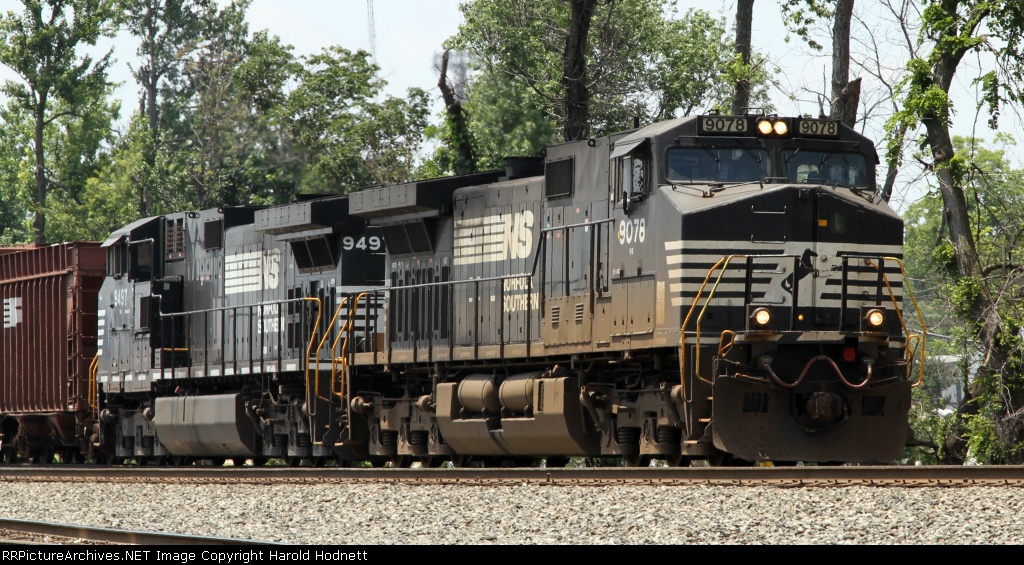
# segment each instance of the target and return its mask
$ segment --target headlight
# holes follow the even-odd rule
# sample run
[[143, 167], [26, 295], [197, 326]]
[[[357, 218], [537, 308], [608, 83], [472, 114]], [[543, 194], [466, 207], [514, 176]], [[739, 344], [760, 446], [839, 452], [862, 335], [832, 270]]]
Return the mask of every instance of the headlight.
[[766, 327], [771, 323], [772, 317], [771, 311], [767, 308], [763, 307], [759, 307], [754, 310], [751, 315], [750, 318], [754, 326], [760, 328]]
[[885, 315], [884, 310], [876, 308], [868, 310], [864, 318], [867, 326], [872, 329], [878, 329], [882, 327], [885, 321]]
[[786, 137], [789, 133], [789, 123], [787, 119], [774, 117], [765, 117], [758, 120], [756, 124], [757, 131], [761, 136], [778, 137]]

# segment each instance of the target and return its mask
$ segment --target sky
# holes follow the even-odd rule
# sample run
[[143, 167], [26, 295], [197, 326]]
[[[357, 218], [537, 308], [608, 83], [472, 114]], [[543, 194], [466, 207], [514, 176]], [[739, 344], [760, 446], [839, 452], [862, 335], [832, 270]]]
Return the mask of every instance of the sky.
[[[458, 0], [372, 0], [375, 58], [388, 85], [385, 93], [402, 97], [409, 87], [420, 87], [427, 91], [434, 101], [436, 111], [441, 108], [434, 62], [445, 40], [455, 34], [462, 21]], [[313, 54], [330, 45], [338, 45], [350, 50], [371, 50], [369, 11], [370, 0], [253, 0], [247, 16], [251, 31], [266, 30], [292, 46], [296, 55]], [[815, 92], [829, 92], [831, 68], [828, 43], [824, 54], [813, 54], [800, 39], [788, 38], [776, 1], [757, 0], [753, 23], [753, 44], [755, 50], [768, 56], [773, 68], [779, 68], [771, 74], [778, 88], [774, 99], [777, 111], [783, 115], [817, 114], [819, 108]], [[862, 17], [864, 24], [854, 24], [854, 34], [874, 39], [875, 45], [854, 44], [854, 50], [874, 49], [892, 70], [903, 68], [902, 35], [880, 23], [881, 2], [857, 2], [856, 13]], [[117, 60], [111, 72], [111, 80], [124, 82], [116, 94], [123, 100], [123, 120], [137, 105], [138, 88], [134, 84], [127, 64], [135, 57], [136, 44], [131, 37], [123, 35], [111, 41]], [[975, 120], [971, 100], [976, 98], [962, 72], [955, 86], [954, 97], [959, 109], [955, 123], [955, 134], [991, 137], [983, 116]], [[692, 8], [702, 9], [726, 20], [731, 29], [736, 1], [677, 0], [680, 15]], [[861, 98], [879, 104], [879, 112], [889, 103], [885, 94], [866, 86]], [[1019, 118], [1005, 111], [1002, 126], [1024, 139]], [[864, 133], [880, 143], [882, 133], [880, 119], [864, 128]], [[0, 11], [20, 8], [18, 0], [0, 0]], [[8, 69], [0, 67], [0, 79], [10, 77]], [[906, 203], [893, 201], [898, 209]], [[911, 195], [898, 197], [908, 200], [915, 197]]]

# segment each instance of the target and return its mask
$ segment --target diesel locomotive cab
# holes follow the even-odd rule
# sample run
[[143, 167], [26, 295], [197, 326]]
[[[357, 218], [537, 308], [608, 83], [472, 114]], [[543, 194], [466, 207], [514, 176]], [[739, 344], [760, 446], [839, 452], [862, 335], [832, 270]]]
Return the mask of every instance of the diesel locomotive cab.
[[[669, 300], [680, 319], [680, 378], [678, 393], [691, 442], [682, 452], [706, 450], [700, 438], [711, 439], [715, 449], [749, 461], [888, 461], [898, 456], [908, 439], [907, 417], [914, 380], [910, 363], [921, 337], [906, 334], [903, 327], [902, 220], [875, 194], [875, 147], [866, 139], [828, 119], [708, 115], [662, 131], [641, 130], [618, 141], [612, 154], [616, 194], [626, 217], [620, 224], [620, 242], [638, 238], [630, 232], [659, 226]], [[873, 438], [859, 445], [857, 438]]]

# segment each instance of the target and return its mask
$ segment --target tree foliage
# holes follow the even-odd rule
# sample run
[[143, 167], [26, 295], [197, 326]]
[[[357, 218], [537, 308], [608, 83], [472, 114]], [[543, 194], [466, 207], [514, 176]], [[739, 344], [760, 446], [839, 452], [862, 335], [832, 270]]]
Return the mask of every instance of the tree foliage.
[[371, 55], [364, 51], [352, 52], [339, 47], [331, 47], [305, 59], [303, 68], [297, 77], [298, 84], [288, 97], [286, 108], [291, 134], [299, 146], [308, 167], [302, 182], [305, 189], [320, 192], [342, 193], [372, 185], [412, 180], [429, 113], [427, 95], [421, 88], [410, 89], [405, 99], [388, 96], [377, 102], [386, 82], [378, 76], [379, 68], [369, 60]]
[[[691, 10], [680, 17], [672, 0], [625, 0], [595, 3], [583, 52], [586, 60], [585, 73], [566, 83], [566, 43], [575, 35], [572, 5], [538, 0], [477, 0], [461, 5], [465, 21], [446, 46], [464, 51], [472, 56], [474, 73], [468, 89], [469, 124], [481, 163], [495, 163], [510, 155], [532, 155], [554, 139], [566, 139], [580, 135], [597, 136], [632, 128], [635, 122], [645, 124], [710, 108], [728, 107], [737, 74], [751, 71], [733, 66], [733, 43], [724, 23], [699, 10]], [[571, 114], [565, 99], [580, 95], [571, 88], [578, 88], [586, 93], [586, 124], [577, 124], [580, 113]], [[752, 82], [757, 90], [756, 103], [764, 104], [763, 74], [754, 73]]]
[[[84, 140], [73, 139], [76, 132], [96, 137], [97, 115], [87, 115], [99, 107], [108, 108], [104, 98], [109, 94], [106, 73], [110, 60], [110, 51], [98, 59], [80, 53], [82, 48], [96, 44], [100, 37], [112, 34], [115, 11], [114, 0], [21, 0], [21, 11], [9, 10], [0, 17], [0, 63], [13, 70], [19, 79], [6, 81], [0, 90], [9, 97], [11, 103], [31, 117], [32, 129], [34, 195], [30, 208], [34, 216], [33, 229], [35, 242], [42, 244], [47, 241], [46, 218], [51, 188], [55, 186], [73, 199], [85, 178], [57, 167], [77, 164], [74, 155], [54, 156], [51, 151], [63, 146], [48, 139], [62, 126], [68, 132], [65, 140], [75, 146]], [[88, 149], [90, 144], [86, 141], [77, 149]], [[85, 121], [84, 128], [74, 120]]]
[[[935, 438], [941, 461], [956, 462], [968, 459], [988, 463], [1020, 463], [1024, 457], [1021, 393], [1024, 389], [1024, 344], [1022, 338], [1024, 315], [1020, 299], [1024, 292], [1024, 255], [1021, 249], [1024, 227], [1024, 173], [1011, 167], [1009, 155], [1015, 152], [1015, 140], [1001, 133], [988, 146], [981, 140], [953, 137], [954, 150], [968, 162], [963, 184], [972, 233], [977, 245], [980, 277], [962, 277], [949, 235], [942, 192], [936, 189], [910, 207], [907, 213], [906, 257], [911, 278], [925, 305], [930, 332], [942, 337], [928, 346], [933, 354], [944, 354], [946, 359], [957, 359], [950, 374], [942, 374], [949, 362], [938, 361], [928, 376], [944, 388], [958, 384], [969, 393], [969, 401], [940, 428], [948, 436]], [[986, 319], [974, 317], [973, 308], [985, 293], [994, 293], [993, 310], [1000, 332], [998, 345], [1007, 359], [996, 371], [983, 365], [990, 353], [978, 336], [984, 333]]]
[[[1020, 375], [1022, 357], [1019, 348], [1021, 318], [1014, 305], [1019, 301], [1008, 275], [993, 278], [987, 246], [989, 235], [977, 213], [972, 214], [978, 198], [971, 179], [974, 168], [970, 155], [959, 151], [950, 132], [953, 113], [949, 92], [966, 55], [987, 53], [997, 61], [996, 70], [980, 74], [971, 80], [982, 87], [992, 126], [996, 126], [1002, 103], [1020, 100], [1021, 52], [1020, 34], [1024, 31], [1024, 6], [1014, 3], [967, 0], [926, 0], [922, 14], [922, 36], [931, 48], [909, 62], [905, 81], [901, 86], [903, 107], [888, 124], [892, 131], [911, 131], [920, 123], [924, 130], [919, 147], [927, 152], [943, 204], [945, 257], [948, 265], [956, 274], [949, 291], [958, 315], [971, 331], [970, 340], [980, 348], [979, 366], [946, 445], [954, 458], [978, 457], [977, 449], [971, 453], [967, 439], [987, 428], [998, 432], [985, 437], [1000, 439], [1002, 448], [1020, 442], [1024, 388]], [[984, 449], [985, 453], [1000, 453], [999, 457], [1018, 456], [1016, 449]]]

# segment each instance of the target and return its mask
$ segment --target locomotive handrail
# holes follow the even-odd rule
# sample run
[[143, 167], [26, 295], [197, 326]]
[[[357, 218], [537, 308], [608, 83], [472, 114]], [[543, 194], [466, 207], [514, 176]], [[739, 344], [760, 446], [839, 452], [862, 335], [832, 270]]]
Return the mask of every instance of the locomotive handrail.
[[719, 274], [697, 318], [696, 327], [695, 343], [696, 349], [694, 374], [700, 380], [710, 384], [714, 383], [700, 375], [700, 347], [701, 323], [709, 305], [731, 261], [737, 258], [743, 258], [748, 259], [748, 272], [750, 268], [749, 260], [762, 257], [778, 258], [799, 256], [789, 254], [785, 255], [730, 255], [721, 259], [711, 268], [696, 295], [690, 309], [685, 318], [681, 330], [680, 362], [681, 384], [685, 392], [685, 329], [698, 302], [707, 284], [715, 270], [722, 266]]
[[316, 402], [308, 403], [310, 388], [309, 378], [310, 376], [310, 363], [309, 356], [311, 351], [320, 327], [320, 323], [322, 316], [322, 300], [318, 297], [304, 297], [303, 300], [306, 301], [316, 302], [317, 306], [317, 319], [311, 332], [310, 336], [310, 340], [306, 350], [306, 357], [304, 365], [306, 387], [307, 411], [310, 417], [314, 416], [316, 412], [315, 406]]
[[[923, 383], [924, 377], [925, 345], [927, 333], [927, 328], [922, 314], [911, 287], [908, 283], [904, 283], [903, 288], [907, 289], [922, 329], [921, 334], [911, 334], [907, 327], [895, 298], [895, 294], [883, 270], [873, 263], [869, 256], [852, 256], [866, 259], [870, 264], [880, 271], [897, 314], [898, 319], [907, 338], [906, 356], [908, 360], [907, 375], [909, 379], [914, 358], [917, 357], [917, 347], [920, 346], [919, 377], [913, 386], [916, 387]], [[904, 265], [901, 259], [894, 257], [882, 257], [883, 260], [893, 260], [899, 265], [904, 281], [909, 281]], [[912, 351], [910, 347], [911, 341], [916, 341]]]
[[[882, 284], [886, 287], [907, 342], [905, 353], [908, 362], [906, 376], [910, 378], [914, 359], [916, 358], [920, 346], [919, 378], [912, 386], [916, 387], [923, 382], [925, 341], [927, 331], [923, 317], [912, 290], [907, 283], [902, 287], [907, 289], [922, 328], [922, 334], [912, 334], [907, 327], [893, 289], [883, 269], [871, 259], [891, 260], [897, 263], [905, 280], [908, 279], [903, 262], [899, 258], [887, 256], [849, 254], [843, 256], [843, 277], [841, 310], [845, 312], [846, 304], [846, 264], [849, 259], [862, 259], [879, 271], [879, 287], [876, 298], [880, 299]], [[683, 388], [685, 401], [691, 402], [693, 398], [686, 395], [686, 328], [712, 276], [719, 269], [719, 274], [702, 307], [698, 316], [695, 334], [695, 365], [693, 373], [699, 380], [709, 384], [714, 383], [700, 374], [700, 354], [701, 322], [731, 261], [737, 258], [747, 258], [748, 279], [752, 260], [756, 258], [767, 258], [800, 257], [788, 255], [731, 255], [723, 257], [710, 268], [694, 299], [681, 327], [680, 348], [680, 384]], [[796, 296], [795, 282], [791, 293]], [[841, 326], [846, 316], [840, 316]], [[720, 338], [719, 351], [723, 347]], [[792, 309], [795, 313], [795, 302]], [[744, 300], [749, 300], [749, 295]]]
[[[261, 302], [250, 304], [218, 307], [178, 312], [164, 313], [158, 309], [158, 315], [161, 319], [166, 318], [171, 318], [171, 326], [173, 335], [174, 318], [183, 318], [187, 320], [196, 315], [202, 315], [208, 318], [210, 314], [219, 313], [236, 312], [243, 309], [259, 308], [262, 320], [262, 309], [269, 306], [278, 306], [277, 316], [279, 325], [277, 350], [279, 366], [281, 362], [281, 341], [283, 333], [281, 321], [283, 315], [282, 308], [285, 304], [304, 302], [308, 300], [318, 300], [303, 297]], [[209, 358], [204, 359], [204, 370], [209, 370]], [[261, 363], [265, 360], [266, 353], [261, 353], [260, 358]], [[226, 365], [226, 359], [221, 358], [221, 366]], [[161, 374], [166, 369], [161, 361]], [[173, 349], [175, 338], [171, 337], [171, 345]], [[158, 294], [152, 294], [156, 297], [162, 300], [162, 296]], [[191, 377], [192, 365], [187, 368]], [[204, 339], [208, 339], [208, 334], [204, 331]], [[237, 350], [234, 357], [237, 364]], [[250, 356], [250, 363], [254, 360]], [[204, 324], [209, 327], [208, 321]]]
[[[459, 285], [473, 284], [476, 289], [474, 296], [474, 304], [479, 305], [479, 283], [484, 283], [518, 279], [527, 279], [529, 285], [527, 289], [527, 310], [531, 309], [533, 282], [538, 273], [538, 268], [542, 255], [546, 256], [546, 239], [544, 235], [552, 232], [591, 227], [614, 222], [614, 218], [602, 219], [560, 226], [554, 226], [541, 229], [534, 255], [534, 260], [530, 271], [489, 277], [471, 278], [459, 280], [437, 281], [404, 285], [390, 286], [379, 290], [386, 295], [396, 291], [415, 290], [436, 287], [444, 287], [452, 289]], [[529, 356], [529, 346], [531, 342], [531, 332], [532, 324], [527, 323], [527, 351]], [[542, 278], [541, 285], [541, 306], [545, 302], [544, 283]], [[478, 347], [479, 343], [478, 331], [473, 331], [474, 347]], [[454, 342], [453, 333], [449, 330], [449, 341], [450, 347]], [[387, 342], [389, 353], [391, 348], [391, 340], [389, 335]], [[449, 308], [454, 308], [454, 301], [449, 298]], [[449, 314], [449, 325], [453, 317]], [[479, 315], [474, 315], [475, 320], [479, 319]], [[503, 347], [505, 339], [499, 344]], [[544, 315], [542, 306], [541, 317]], [[432, 352], [432, 342], [430, 346]]]
[[[346, 322], [332, 345], [332, 393], [341, 398], [346, 398], [345, 394], [343, 390], [347, 382], [347, 369], [348, 365], [347, 350], [349, 335], [353, 328], [354, 320], [358, 307], [359, 301], [363, 298], [367, 296], [368, 292], [362, 292], [355, 297]], [[340, 385], [335, 390], [335, 384], [337, 381], [337, 366], [340, 361], [341, 367], [341, 380]], [[342, 345], [340, 354], [336, 355], [334, 353], [340, 341]]]
[[94, 415], [98, 409], [99, 403], [99, 392], [97, 382], [99, 359], [100, 352], [97, 352], [90, 364], [88, 371], [88, 389], [87, 394], [89, 405]]
[[[449, 357], [454, 346], [453, 313], [455, 306], [452, 292], [456, 286], [472, 284], [474, 288], [473, 298], [474, 308], [479, 309], [480, 284], [523, 279], [527, 279], [527, 311], [532, 310], [534, 282], [542, 256], [546, 257], [547, 239], [544, 235], [552, 232], [594, 227], [614, 222], [614, 218], [603, 219], [541, 229], [530, 271], [489, 277], [471, 278], [459, 280], [436, 281], [390, 286], [372, 292], [375, 297], [378, 293], [389, 296], [398, 291], [416, 291], [422, 289], [447, 288], [449, 293], [448, 306], [448, 327]], [[428, 357], [433, 361], [433, 317], [428, 332]], [[527, 357], [530, 355], [530, 346], [532, 342], [532, 323], [527, 323], [526, 334]], [[391, 363], [392, 340], [390, 334], [386, 338], [386, 364]], [[417, 331], [414, 327], [412, 337], [414, 358], [419, 348]], [[479, 348], [479, 335], [478, 328], [474, 326], [473, 337], [473, 349]], [[504, 317], [501, 317], [501, 325], [499, 329], [503, 336], [500, 342], [501, 354], [504, 355]], [[433, 312], [434, 292], [429, 292], [428, 297], [429, 311]], [[541, 306], [546, 301], [541, 279]], [[476, 310], [474, 316], [475, 325], [479, 318], [479, 314]], [[504, 297], [504, 285], [498, 291]], [[376, 359], [377, 350], [374, 343], [373, 350]], [[349, 306], [357, 308], [358, 302]], [[332, 374], [337, 371], [332, 366]]]
[[[342, 298], [331, 320], [326, 327], [332, 328], [337, 320], [349, 297], [346, 296]], [[325, 330], [324, 334], [317, 347], [316, 353], [313, 358], [319, 365], [320, 354], [324, 344], [330, 338], [330, 333]], [[319, 394], [319, 379], [317, 379], [315, 390], [315, 396], [320, 399], [329, 401], [330, 397], [321, 397]], [[332, 348], [332, 352], [337, 343], [337, 337]], [[333, 359], [332, 361], [332, 383], [333, 381]], [[339, 333], [338, 339], [341, 335], [341, 331]]]

